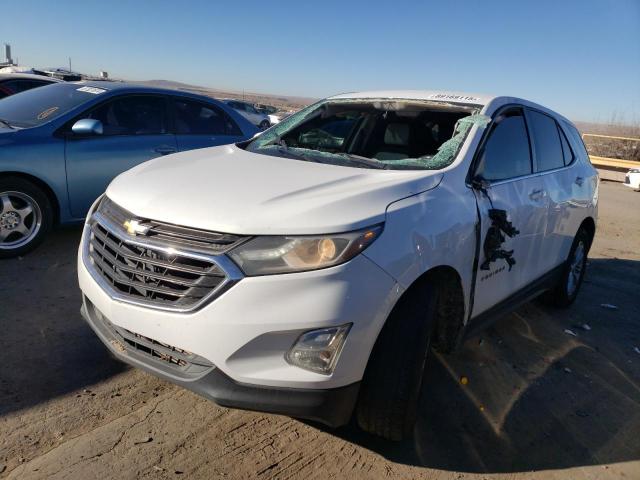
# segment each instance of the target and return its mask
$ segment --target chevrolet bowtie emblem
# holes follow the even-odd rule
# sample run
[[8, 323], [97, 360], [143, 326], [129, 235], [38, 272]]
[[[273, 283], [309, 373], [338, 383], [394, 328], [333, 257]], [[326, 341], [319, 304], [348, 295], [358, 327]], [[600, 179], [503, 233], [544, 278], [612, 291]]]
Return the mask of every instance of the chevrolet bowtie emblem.
[[143, 225], [137, 220], [126, 220], [123, 224], [128, 234], [133, 235], [145, 235], [149, 231], [150, 227]]

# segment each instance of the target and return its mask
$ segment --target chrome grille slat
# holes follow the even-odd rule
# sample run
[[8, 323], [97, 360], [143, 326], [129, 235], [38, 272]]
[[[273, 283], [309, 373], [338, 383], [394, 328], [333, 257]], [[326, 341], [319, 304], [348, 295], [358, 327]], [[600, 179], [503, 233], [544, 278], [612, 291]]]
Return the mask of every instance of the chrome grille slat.
[[[151, 265], [167, 268], [177, 271], [199, 275], [203, 275], [224, 276], [224, 274], [221, 270], [217, 269], [214, 271], [208, 271], [204, 269], [193, 266], [189, 266], [179, 265], [155, 259], [145, 258], [144, 261]], [[119, 246], [99, 232], [93, 230], [92, 233], [97, 236], [104, 243], [106, 243], [113, 250], [117, 250], [119, 255], [130, 259], [136, 261], [140, 260], [140, 256], [130, 253], [119, 251]]]
[[188, 290], [181, 291], [177, 291], [171, 288], [151, 285], [141, 281], [135, 281], [119, 276], [113, 274], [114, 269], [107, 266], [98, 258], [97, 258], [92, 255], [100, 270], [112, 283], [116, 283], [128, 286], [140, 290], [138, 291], [148, 290], [157, 293], [178, 298], [190, 297], [197, 298], [201, 298], [209, 291], [206, 288], [202, 295], [196, 295], [197, 291], [190, 290], [190, 294], [184, 293]]
[[[185, 287], [215, 287], [219, 282], [218, 277], [224, 277], [224, 274], [206, 274], [193, 277], [195, 281], [190, 281], [184, 278], [180, 278], [168, 273], [169, 267], [157, 267], [166, 269], [164, 273], [157, 273], [144, 270], [144, 272], [132, 266], [125, 265], [116, 258], [103, 247], [98, 244], [94, 243], [91, 248], [96, 251], [105, 259], [112, 264], [117, 265], [120, 270], [134, 274], [143, 274], [144, 276], [168, 282]], [[157, 266], [154, 262], [153, 266]]]
[[[113, 291], [112, 296], [120, 300], [168, 310], [191, 311], [218, 295], [241, 277], [238, 268], [224, 255], [208, 255], [187, 249], [179, 241], [180, 227], [172, 227], [171, 235], [160, 234], [153, 238], [141, 237], [127, 233], [124, 225], [127, 219], [116, 225], [113, 220], [126, 218], [126, 212], [109, 201], [109, 215], [103, 215], [101, 203], [90, 219], [86, 234], [84, 258], [93, 275], [105, 289]], [[217, 236], [223, 244], [225, 235], [211, 232], [211, 238]], [[145, 225], [147, 221], [129, 217], [129, 219]], [[175, 235], [176, 241], [161, 240]], [[193, 238], [187, 238], [186, 243], [192, 242]]]

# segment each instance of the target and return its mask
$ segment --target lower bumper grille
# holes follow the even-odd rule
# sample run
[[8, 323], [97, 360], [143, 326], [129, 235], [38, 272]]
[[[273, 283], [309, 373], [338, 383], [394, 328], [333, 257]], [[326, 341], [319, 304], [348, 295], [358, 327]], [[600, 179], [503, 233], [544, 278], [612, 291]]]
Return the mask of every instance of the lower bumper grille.
[[115, 325], [102, 315], [85, 296], [84, 305], [90, 322], [106, 337], [106, 341], [118, 352], [128, 352], [136, 355], [147, 364], [153, 364], [161, 369], [184, 378], [198, 377], [215, 368], [211, 362], [204, 358], [188, 351], [150, 338]]

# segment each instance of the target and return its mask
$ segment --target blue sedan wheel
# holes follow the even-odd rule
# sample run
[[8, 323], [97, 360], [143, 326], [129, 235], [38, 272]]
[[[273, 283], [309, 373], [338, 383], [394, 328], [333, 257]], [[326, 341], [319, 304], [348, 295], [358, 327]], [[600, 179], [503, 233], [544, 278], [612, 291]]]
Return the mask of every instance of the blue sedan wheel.
[[7, 258], [21, 255], [29, 251], [37, 246], [51, 226], [52, 222], [52, 214], [51, 203], [43, 192], [31, 182], [21, 178], [11, 178], [7, 179], [0, 179], [0, 258]]

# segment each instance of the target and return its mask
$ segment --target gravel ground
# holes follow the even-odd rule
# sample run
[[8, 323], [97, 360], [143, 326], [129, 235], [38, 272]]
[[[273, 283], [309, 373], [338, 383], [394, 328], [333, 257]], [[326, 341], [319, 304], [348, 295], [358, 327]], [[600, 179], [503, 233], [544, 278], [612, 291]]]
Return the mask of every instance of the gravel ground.
[[[587, 278], [577, 304], [568, 310], [556, 311], [533, 301], [499, 322], [480, 337], [470, 340], [456, 356], [434, 356], [429, 363], [414, 440], [395, 444], [374, 439], [351, 426], [332, 431], [285, 417], [225, 409], [153, 377], [112, 360], [79, 314], [80, 296], [76, 281], [75, 262], [80, 229], [59, 230], [36, 252], [24, 258], [0, 262], [0, 454], [0, 477], [15, 478], [127, 479], [132, 478], [342, 478], [542, 478], [640, 478], [640, 210], [640, 195], [618, 184], [602, 182], [599, 227], [591, 255]], [[602, 308], [603, 303], [615, 305], [617, 309]], [[469, 378], [465, 386], [459, 381], [462, 376]]]

